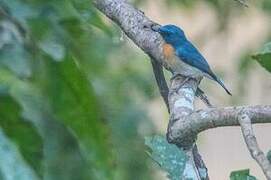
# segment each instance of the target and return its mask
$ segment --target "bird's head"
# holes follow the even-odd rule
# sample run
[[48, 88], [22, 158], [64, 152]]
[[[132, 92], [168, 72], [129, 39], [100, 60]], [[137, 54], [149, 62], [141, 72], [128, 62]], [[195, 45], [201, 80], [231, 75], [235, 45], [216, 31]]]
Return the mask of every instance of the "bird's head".
[[151, 28], [156, 32], [157, 32], [162, 36], [166, 43], [170, 44], [174, 46], [177, 46], [182, 44], [186, 39], [184, 32], [182, 29], [174, 25], [164, 25], [166, 26], [161, 26], [158, 28]]

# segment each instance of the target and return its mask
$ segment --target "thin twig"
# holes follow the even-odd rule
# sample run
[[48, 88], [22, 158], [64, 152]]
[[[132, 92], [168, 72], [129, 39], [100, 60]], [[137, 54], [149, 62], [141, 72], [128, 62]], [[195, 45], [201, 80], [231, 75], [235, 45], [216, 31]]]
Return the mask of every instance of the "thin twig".
[[239, 3], [243, 6], [247, 8], [249, 7], [248, 4], [244, 1], [246, 0], [234, 0]]
[[162, 65], [159, 64], [156, 60], [152, 59], [151, 58], [151, 62], [153, 70], [158, 87], [161, 95], [167, 107], [168, 112], [170, 112], [168, 101], [168, 97], [169, 89], [166, 81], [165, 78], [163, 71], [163, 69]]
[[208, 180], [209, 180], [208, 173], [208, 171], [204, 162], [200, 154], [199, 153], [196, 143], [193, 147], [193, 150], [192, 148], [194, 162], [197, 168], [200, 175], [201, 179]]
[[207, 95], [205, 94], [203, 90], [202, 90], [198, 87], [196, 92], [196, 96], [202, 100], [206, 106], [210, 108], [214, 107], [209, 100]]
[[238, 115], [238, 119], [240, 124], [244, 139], [248, 148], [253, 159], [255, 159], [263, 171], [265, 175], [268, 180], [271, 180], [271, 165], [264, 153], [263, 153], [259, 147], [252, 127], [251, 120], [247, 114], [245, 113]]

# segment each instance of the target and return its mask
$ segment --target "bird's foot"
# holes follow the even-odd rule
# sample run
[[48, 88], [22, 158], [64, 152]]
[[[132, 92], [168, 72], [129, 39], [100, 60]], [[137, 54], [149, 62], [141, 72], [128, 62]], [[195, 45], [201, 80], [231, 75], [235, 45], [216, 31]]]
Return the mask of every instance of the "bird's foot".
[[151, 30], [155, 32], [158, 32], [158, 29], [162, 26], [157, 23], [151, 21], [149, 22], [148, 22], [144, 24], [143, 23], [143, 28], [147, 30]]
[[[191, 77], [185, 77], [185, 78], [181, 84], [176, 88], [173, 89], [173, 91], [177, 93], [189, 80], [194, 79]], [[178, 74], [176, 74], [172, 76], [170, 80], [171, 81], [173, 81], [176, 77], [180, 76], [183, 77], [185, 76]]]

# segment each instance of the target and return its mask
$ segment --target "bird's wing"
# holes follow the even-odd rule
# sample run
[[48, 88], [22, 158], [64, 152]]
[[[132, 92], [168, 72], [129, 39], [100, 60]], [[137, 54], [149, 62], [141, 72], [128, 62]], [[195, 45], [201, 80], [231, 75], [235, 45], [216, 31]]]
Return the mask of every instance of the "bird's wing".
[[195, 47], [189, 42], [186, 42], [182, 47], [177, 49], [176, 51], [176, 55], [184, 62], [200, 70], [205, 73], [210, 74], [208, 75], [213, 76], [213, 74], [208, 63], [205, 59]]
[[208, 63], [205, 59], [200, 53], [190, 42], [186, 42], [181, 48], [176, 49], [176, 54], [179, 58], [179, 59], [188, 64], [196, 68], [209, 75], [210, 77], [221, 85], [229, 95], [231, 95], [230, 91], [226, 88], [222, 81], [213, 73]]

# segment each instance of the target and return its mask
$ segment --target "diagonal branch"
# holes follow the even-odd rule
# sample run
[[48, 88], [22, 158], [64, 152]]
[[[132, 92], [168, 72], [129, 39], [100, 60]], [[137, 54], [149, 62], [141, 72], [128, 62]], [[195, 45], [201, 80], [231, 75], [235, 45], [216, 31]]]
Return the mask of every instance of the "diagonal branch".
[[261, 151], [259, 147], [252, 127], [251, 120], [247, 114], [245, 113], [238, 115], [238, 118], [242, 131], [244, 139], [252, 157], [253, 157], [262, 169], [265, 175], [268, 180], [271, 180], [271, 165], [264, 153]]
[[239, 3], [243, 6], [247, 8], [249, 7], [245, 0], [234, 0]]
[[157, 33], [155, 33], [149, 28], [145, 28], [150, 26], [155, 23], [148, 18], [147, 18], [142, 11], [140, 11], [124, 0], [95, 0], [94, 4], [99, 10], [109, 18], [114, 21], [133, 42], [147, 54], [152, 58], [156, 60], [159, 64], [163, 64], [162, 46], [162, 40]]
[[[235, 126], [239, 125], [238, 116], [240, 112], [247, 112], [250, 118], [252, 123], [271, 123], [271, 106], [248, 106], [217, 108], [213, 108], [196, 111], [194, 109], [194, 100], [197, 88], [198, 88], [199, 80], [190, 80], [183, 85], [178, 91], [174, 90], [183, 83], [184, 78], [180, 77], [176, 77], [171, 82], [169, 90], [168, 102], [170, 114], [170, 118], [168, 127], [167, 136], [168, 141], [186, 149], [190, 154], [193, 149], [197, 134], [207, 129], [225, 126]], [[155, 23], [148, 18], [140, 11], [124, 0], [97, 0], [93, 3], [99, 10], [118, 25], [128, 37], [152, 59], [156, 64], [163, 65], [162, 43], [163, 41], [159, 35], [148, 28]], [[200, 176], [204, 179], [208, 179], [208, 174], [204, 177]], [[170, 70], [169, 68], [165, 66], [166, 69]], [[197, 166], [198, 170], [201, 166]]]

